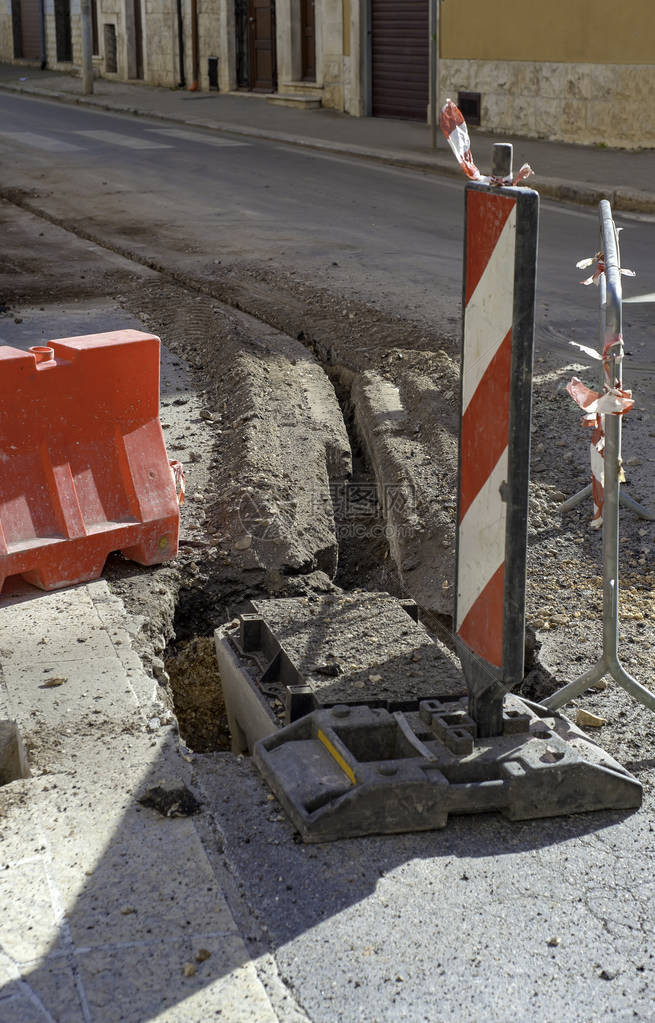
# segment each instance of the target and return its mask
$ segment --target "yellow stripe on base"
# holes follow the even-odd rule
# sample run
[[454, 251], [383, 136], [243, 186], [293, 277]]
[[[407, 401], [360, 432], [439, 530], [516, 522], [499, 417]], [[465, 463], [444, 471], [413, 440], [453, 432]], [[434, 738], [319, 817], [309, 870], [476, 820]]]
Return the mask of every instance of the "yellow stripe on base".
[[334, 746], [319, 728], [317, 735], [318, 739], [322, 743], [339, 766], [347, 776], [353, 785], [357, 785], [356, 777], [352, 769]]

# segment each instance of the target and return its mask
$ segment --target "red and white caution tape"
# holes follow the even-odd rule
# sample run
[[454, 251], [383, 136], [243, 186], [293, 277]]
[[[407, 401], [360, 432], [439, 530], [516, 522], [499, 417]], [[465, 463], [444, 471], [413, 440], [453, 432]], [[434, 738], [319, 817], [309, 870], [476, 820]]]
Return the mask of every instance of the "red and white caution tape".
[[[580, 283], [586, 286], [592, 284], [599, 285], [600, 277], [605, 271], [604, 254], [599, 252], [592, 257], [586, 258], [577, 262], [575, 266], [579, 269], [586, 269], [596, 263], [596, 269], [592, 275]], [[621, 268], [620, 273], [622, 276], [635, 277], [636, 273], [628, 268]], [[617, 233], [622, 229], [617, 228]]]
[[[582, 425], [593, 430], [590, 447], [590, 454], [594, 510], [590, 528], [599, 530], [603, 521], [604, 491], [604, 459], [605, 437], [604, 423], [605, 415], [623, 415], [634, 407], [631, 391], [620, 389], [612, 375], [610, 356], [614, 354], [613, 365], [623, 359], [623, 340], [620, 335], [607, 341], [601, 353], [577, 342], [570, 343], [592, 358], [603, 363], [604, 385], [602, 392], [589, 389], [578, 377], [573, 377], [567, 386], [568, 392], [584, 413]], [[580, 261], [575, 265], [579, 269], [587, 269], [595, 263], [596, 268], [593, 274], [581, 283], [586, 286], [599, 283], [601, 277], [605, 272], [604, 254], [599, 252], [593, 256]], [[635, 277], [634, 270], [620, 269], [621, 275]], [[622, 471], [619, 466], [621, 481], [623, 481]]]
[[184, 504], [185, 498], [185, 473], [182, 465], [178, 460], [174, 460], [169, 463], [172, 476], [176, 491], [178, 503], [180, 506]]
[[599, 529], [603, 521], [604, 491], [604, 458], [605, 436], [604, 423], [606, 414], [623, 415], [635, 405], [630, 392], [606, 385], [602, 393], [589, 389], [578, 377], [573, 377], [567, 386], [568, 392], [584, 413], [582, 425], [593, 430], [590, 446], [590, 456], [592, 479], [592, 489], [594, 509], [590, 529]]
[[441, 112], [440, 121], [441, 128], [457, 160], [464, 172], [470, 179], [484, 184], [497, 185], [516, 185], [535, 172], [528, 164], [524, 164], [513, 178], [509, 176], [504, 178], [485, 176], [481, 174], [472, 157], [468, 128], [465, 120], [460, 110], [451, 99], [447, 100]]

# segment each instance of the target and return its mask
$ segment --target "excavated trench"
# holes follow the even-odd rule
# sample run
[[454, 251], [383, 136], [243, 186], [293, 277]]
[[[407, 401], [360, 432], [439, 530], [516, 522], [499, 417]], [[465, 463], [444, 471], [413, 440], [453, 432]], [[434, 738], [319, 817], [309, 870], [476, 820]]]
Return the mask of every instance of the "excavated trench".
[[[276, 282], [248, 272], [233, 297], [228, 294], [230, 281], [216, 284], [210, 279], [192, 279], [122, 249], [121, 255], [158, 273], [133, 289], [122, 281], [119, 303], [161, 338], [177, 359], [176, 372], [190, 366], [201, 415], [213, 433], [205, 479], [195, 479], [189, 497], [197, 502], [194, 528], [181, 534], [178, 561], [162, 569], [136, 570], [117, 556], [110, 559], [106, 574], [129, 608], [146, 621], [135, 643], [177, 714], [183, 739], [197, 752], [228, 748], [229, 739], [213, 650], [213, 630], [246, 608], [249, 600], [270, 596], [292, 596], [338, 588], [344, 592], [360, 589], [415, 597], [427, 627], [448, 643], [452, 634], [447, 600], [439, 598], [453, 584], [444, 565], [452, 559], [452, 530], [455, 463], [454, 448], [456, 365], [452, 340], [440, 338], [423, 325], [287, 280], [280, 291]], [[278, 363], [286, 361], [289, 371], [303, 361], [333, 387], [332, 398], [352, 461], [346, 473], [337, 453], [327, 451], [332, 539], [325, 548], [292, 550], [277, 572], [248, 561], [247, 537], [237, 539], [238, 556], [220, 538], [231, 517], [229, 485], [242, 471], [239, 433], [261, 415], [237, 400], [245, 381], [229, 367], [246, 353], [251, 355], [250, 370], [254, 380], [275, 379], [270, 395], [292, 386]], [[411, 542], [399, 548], [385, 511], [387, 482], [400, 493], [403, 462], [409, 463], [422, 491], [406, 521]], [[195, 463], [203, 460], [188, 436], [195, 433], [170, 415], [172, 406], [182, 406], [183, 419], [197, 422], [188, 393], [175, 385], [173, 398], [162, 402], [162, 419], [170, 454]], [[289, 428], [287, 407], [275, 418], [275, 408], [262, 429], [273, 437], [280, 422], [287, 447], [301, 450], [305, 439]], [[408, 419], [395, 437], [393, 421], [373, 459], [370, 454], [382, 427], [375, 426], [375, 400], [382, 399], [382, 420]], [[259, 499], [267, 484], [250, 469], [249, 489]], [[261, 318], [256, 320], [238, 310], [252, 285], [249, 304]], [[279, 514], [297, 501], [292, 488], [281, 495]], [[433, 559], [437, 566], [434, 579], [418, 578]], [[87, 233], [75, 233], [115, 252], [120, 250]], [[422, 444], [421, 429], [434, 442], [434, 449]], [[440, 472], [435, 486], [432, 461], [437, 458]], [[326, 433], [335, 432], [335, 423], [327, 423]]]
[[[5, 199], [39, 219], [26, 227], [16, 219], [8, 244], [23, 275], [4, 306], [48, 303], [105, 301], [132, 314], [137, 324], [155, 332], [196, 378], [187, 395], [173, 389], [188, 422], [164, 424], [168, 451], [187, 465], [191, 514], [184, 517], [178, 558], [170, 565], [146, 569], [113, 555], [103, 573], [134, 619], [133, 645], [160, 686], [161, 699], [175, 707], [184, 739], [196, 750], [226, 749], [228, 737], [212, 646], [214, 629], [246, 608], [249, 599], [321, 593], [334, 586], [412, 594], [423, 611], [423, 621], [442, 641], [450, 638], [449, 602], [429, 599], [452, 593], [447, 564], [452, 563], [456, 466], [458, 340], [394, 310], [381, 297], [377, 308], [318, 285], [279, 270], [241, 263], [217, 270], [215, 259], [188, 272], [177, 269], [174, 254], [153, 260], [110, 240], [112, 231], [86, 230], [40, 209], [37, 192], [4, 192]], [[333, 490], [335, 551], [324, 551], [330, 578], [300, 550], [275, 574], [247, 561], [248, 551], [226, 547], [220, 535], [229, 516], [229, 479], [240, 475], [240, 448], [230, 462], [230, 445], [251, 415], [245, 406], [228, 415], [229, 398], [242, 382], [216, 372], [240, 351], [254, 354], [253, 372], [278, 373], [268, 340], [276, 331], [305, 349], [288, 358], [290, 367], [310, 354], [337, 391], [352, 451], [352, 475]], [[588, 512], [582, 508], [562, 521], [556, 507], [588, 481], [588, 451], [579, 434], [578, 414], [561, 395], [571, 369], [558, 360], [538, 356], [534, 386], [535, 408], [528, 560], [526, 675], [521, 694], [539, 700], [596, 660], [601, 629], [600, 536], [586, 532]], [[644, 682], [651, 674], [653, 575], [649, 526], [627, 514], [621, 524], [621, 645], [627, 669]], [[413, 550], [394, 549], [380, 511], [380, 480], [398, 483], [403, 465], [410, 465], [419, 490], [411, 537]], [[409, 420], [385, 450], [391, 459], [368, 459], [375, 426], [362, 444], [360, 413], [370, 395], [392, 398], [395, 387]], [[589, 696], [592, 708], [613, 721], [611, 752], [620, 759], [643, 763], [645, 738], [611, 689]], [[628, 464], [637, 499], [649, 493], [649, 406], [636, 416]], [[69, 232], [75, 272], [61, 281], [61, 230]], [[206, 460], [192, 438], [200, 420], [211, 429]], [[86, 245], [83, 240], [114, 254], [110, 267]], [[239, 319], [243, 308], [260, 318], [247, 330]], [[432, 561], [438, 566], [435, 578], [419, 578]], [[26, 265], [19, 261], [32, 248], [39, 258]], [[206, 479], [193, 475], [202, 463]], [[378, 502], [370, 497], [375, 483]], [[273, 435], [270, 419], [263, 427]], [[255, 489], [262, 483], [251, 474]]]
[[[239, 586], [225, 585], [212, 577], [212, 565], [196, 557], [197, 572], [178, 588], [174, 615], [170, 626], [173, 636], [163, 655], [166, 684], [185, 744], [197, 754], [230, 750], [231, 740], [214, 646], [214, 629], [248, 609], [251, 600], [273, 596], [265, 587], [250, 583], [246, 577]], [[347, 383], [348, 374], [330, 367], [330, 376], [341, 408], [352, 451], [352, 476], [344, 483], [334, 484], [330, 487], [338, 549], [337, 569], [332, 584], [325, 578], [299, 575], [286, 577], [283, 595], [337, 588], [346, 592], [359, 589], [402, 596], [403, 590], [387, 539], [387, 526], [378, 497], [376, 480], [356, 430], [350, 389]]]
[[[244, 521], [243, 494], [257, 506], [248, 512], [247, 529], [262, 529], [256, 510], [265, 480], [254, 478], [242, 461], [238, 432], [251, 428], [259, 413], [248, 407], [232, 422], [234, 400], [241, 409], [245, 400], [240, 389], [244, 383], [237, 371], [228, 370], [218, 386], [211, 374], [216, 364], [204, 339], [212, 319], [225, 315], [213, 298], [196, 295], [184, 305], [177, 285], [164, 303], [161, 292], [155, 292], [149, 305], [142, 291], [138, 300], [139, 316], [192, 365], [205, 387], [200, 389], [209, 428], [219, 441], [212, 449], [209, 462], [211, 483], [203, 485], [197, 515], [201, 531], [181, 537], [180, 555], [174, 569], [166, 569], [165, 587], [171, 596], [158, 633], [158, 649], [154, 650], [152, 667], [178, 719], [181, 736], [190, 750], [203, 753], [230, 749], [230, 737], [214, 650], [214, 630], [249, 608], [249, 601], [268, 597], [301, 596], [333, 590], [383, 592], [416, 598], [424, 625], [436, 638], [452, 646], [451, 617], [437, 606], [430, 606], [403, 579], [406, 553], [393, 551], [380, 483], [385, 487], [384, 465], [374, 468], [370, 456], [371, 436], [362, 431], [362, 375], [334, 359], [334, 352], [303, 336], [293, 351], [284, 353], [290, 367], [295, 367], [306, 350], [316, 371], [331, 382], [333, 403], [346, 434], [352, 460], [347, 473], [327, 451], [330, 501], [337, 556], [289, 557], [279, 570], [268, 571], [247, 559], [251, 552], [244, 536], [226, 549], [213, 533], [234, 527], [234, 500], [240, 501], [237, 517]], [[231, 350], [252, 353], [251, 372], [255, 380], [263, 367], [272, 374], [275, 370], [265, 343], [272, 328], [246, 316], [247, 332], [242, 321], [222, 326], [214, 344], [222, 346], [228, 364]], [[426, 547], [414, 546], [409, 573], [438, 546], [437, 562], [450, 559], [452, 551], [442, 537], [428, 536]], [[452, 493], [454, 466], [449, 464], [444, 476], [444, 514], [449, 519], [455, 514]], [[531, 684], [544, 682], [534, 660], [538, 645], [528, 642], [528, 670], [532, 670]], [[243, 470], [247, 478], [236, 498], [224, 496]], [[175, 347], [178, 316], [184, 320], [184, 349]], [[440, 422], [441, 410], [430, 409], [429, 429]], [[282, 377], [274, 377], [276, 390], [289, 383]], [[410, 447], [406, 455], [419, 463], [415, 447]], [[415, 516], [414, 530], [420, 534], [421, 516]], [[297, 496], [287, 491], [286, 500], [291, 507]]]
[[[183, 516], [179, 555], [173, 564], [145, 570], [113, 554], [104, 570], [106, 578], [141, 625], [134, 634], [135, 646], [180, 720], [181, 733], [193, 750], [224, 749], [227, 739], [218, 678], [210, 652], [214, 629], [241, 611], [251, 599], [326, 591], [333, 587], [408, 594], [397, 552], [391, 549], [380, 493], [380, 468], [370, 464], [356, 421], [352, 382], [371, 368], [385, 375], [388, 358], [429, 361], [439, 339], [426, 325], [341, 295], [257, 267], [237, 266], [227, 275], [217, 272], [215, 259], [192, 275], [139, 254], [132, 246], [111, 242], [111, 233], [88, 229], [40, 209], [37, 193], [4, 191], [4, 198], [41, 220], [129, 261], [135, 269], [133, 276], [127, 264], [110, 277], [100, 259], [94, 276], [84, 272], [85, 295], [75, 292], [75, 301], [92, 303], [100, 294], [125, 309], [145, 329], [157, 334], [177, 361], [162, 398], [162, 420], [169, 454], [187, 465], [191, 513]], [[268, 571], [251, 556], [244, 538], [229, 532], [235, 521], [231, 485], [244, 471], [242, 437], [262, 415], [248, 406], [244, 375], [262, 386], [270, 375], [269, 398], [294, 388], [293, 370], [306, 362], [311, 406], [313, 388], [318, 394], [315, 435], [325, 436], [331, 506], [325, 546], [315, 535], [291, 542], [278, 570]], [[303, 456], [305, 439], [283, 410], [273, 410], [260, 431]], [[46, 230], [53, 259], [34, 284], [34, 302], [61, 292], [55, 249], [62, 237]], [[329, 409], [322, 424], [320, 377], [334, 386], [330, 401], [340, 425], [331, 422]], [[262, 475], [246, 464], [247, 486], [259, 499], [266, 490]], [[292, 487], [278, 489], [279, 513], [298, 502]], [[346, 473], [333, 435], [341, 429], [351, 463]], [[201, 416], [211, 433], [206, 460], [197, 426]], [[192, 385], [178, 386], [175, 377], [187, 371], [194, 377]], [[35, 225], [40, 247], [45, 233]], [[257, 320], [240, 311], [252, 308]], [[203, 464], [205, 476], [193, 474]], [[252, 359], [244, 371], [244, 354]]]

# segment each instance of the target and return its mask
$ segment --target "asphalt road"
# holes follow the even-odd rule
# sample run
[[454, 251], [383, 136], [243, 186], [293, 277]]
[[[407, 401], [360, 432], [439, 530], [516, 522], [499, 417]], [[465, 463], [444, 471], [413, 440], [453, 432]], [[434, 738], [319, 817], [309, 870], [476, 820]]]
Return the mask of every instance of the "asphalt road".
[[[36, 189], [29, 203], [110, 244], [125, 247], [145, 258], [164, 258], [185, 270], [248, 264], [286, 273], [336, 294], [355, 295], [380, 308], [456, 331], [460, 311], [463, 183], [298, 149], [265, 141], [242, 141], [213, 132], [166, 126], [160, 122], [98, 112], [2, 94], [0, 144], [3, 188]], [[576, 260], [595, 253], [598, 235], [596, 211], [545, 201], [541, 213], [536, 321], [538, 353], [558, 352], [563, 360], [570, 358], [569, 340], [596, 341], [597, 294], [580, 286]], [[655, 294], [655, 262], [652, 257], [652, 216], [621, 215], [616, 222], [626, 229], [622, 237], [624, 263], [638, 272], [636, 280], [625, 280], [625, 297]], [[624, 330], [637, 364], [653, 361], [647, 348], [652, 304], [627, 305]]]

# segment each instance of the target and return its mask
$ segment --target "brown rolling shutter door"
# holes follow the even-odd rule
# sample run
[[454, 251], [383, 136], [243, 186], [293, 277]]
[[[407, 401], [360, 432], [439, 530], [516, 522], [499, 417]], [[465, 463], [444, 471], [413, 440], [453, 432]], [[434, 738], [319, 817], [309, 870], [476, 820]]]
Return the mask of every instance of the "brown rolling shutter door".
[[22, 58], [26, 59], [41, 60], [40, 0], [21, 0], [20, 10], [21, 26]]
[[373, 115], [421, 120], [426, 120], [429, 95], [429, 0], [372, 0], [372, 97]]

